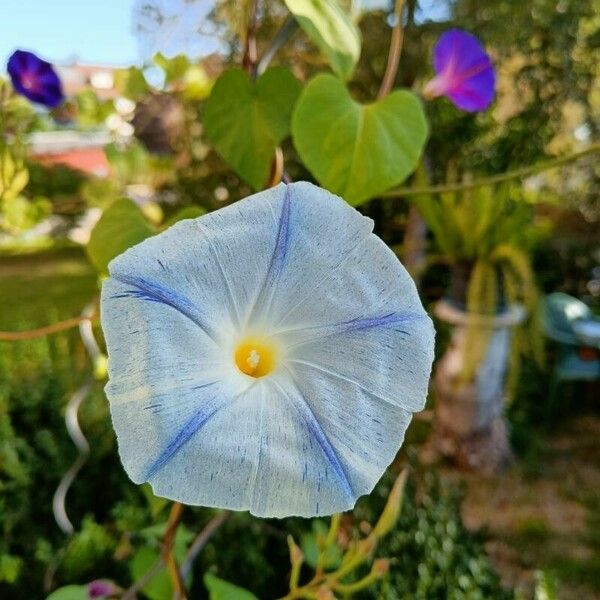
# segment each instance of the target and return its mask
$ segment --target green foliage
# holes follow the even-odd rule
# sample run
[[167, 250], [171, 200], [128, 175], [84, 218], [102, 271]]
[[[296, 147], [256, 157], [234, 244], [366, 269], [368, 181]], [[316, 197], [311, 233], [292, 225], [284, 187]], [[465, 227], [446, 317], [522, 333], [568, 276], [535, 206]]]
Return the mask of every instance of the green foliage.
[[[359, 600], [430, 600], [436, 598], [447, 600], [513, 600], [513, 593], [502, 589], [499, 580], [483, 550], [482, 541], [468, 532], [460, 521], [460, 496], [455, 488], [442, 486], [433, 473], [416, 475], [415, 480], [421, 480], [422, 486], [418, 493], [413, 485], [409, 485], [397, 527], [382, 542], [376, 554], [392, 557], [389, 575], [378, 589], [374, 587], [356, 596]], [[371, 520], [385, 499], [391, 483], [388, 477], [379, 484], [370, 498], [360, 501], [356, 511], [357, 519]]]
[[204, 215], [207, 211], [203, 208], [195, 205], [182, 208], [172, 216], [165, 222], [165, 227], [169, 227], [179, 221], [187, 219], [194, 219]]
[[559, 600], [557, 585], [556, 579], [549, 573], [542, 571], [536, 571], [535, 600]]
[[[320, 541], [325, 539], [328, 532], [328, 528], [324, 521], [316, 519], [312, 521], [311, 530], [302, 535], [300, 539], [300, 544], [306, 564], [315, 569], [320, 557]], [[323, 568], [330, 570], [338, 567], [342, 559], [342, 553], [338, 545], [332, 544], [324, 549], [321, 559]]]
[[204, 111], [206, 134], [208, 139], [228, 164], [257, 191], [266, 185], [272, 161], [276, 147], [289, 135], [291, 114], [301, 88], [300, 84], [289, 70], [281, 68], [270, 68], [253, 83], [247, 73], [239, 69], [231, 69], [224, 72], [218, 79], [206, 104]]
[[115, 87], [120, 90], [123, 96], [135, 101], [143, 98], [150, 91], [150, 87], [141, 69], [132, 66], [127, 69], [116, 70], [114, 74], [115, 82]]
[[[528, 312], [527, 330], [517, 330], [513, 338], [513, 345], [509, 388], [514, 388], [518, 371], [518, 354], [530, 354], [541, 364], [543, 360], [543, 343], [538, 314], [539, 295], [528, 251], [537, 240], [536, 234], [532, 229], [533, 208], [523, 198], [519, 189], [509, 183], [495, 187], [487, 186], [459, 192], [442, 193], [439, 197], [429, 195], [415, 196], [414, 201], [433, 235], [436, 246], [451, 265], [464, 264], [470, 269], [465, 309], [474, 315], [494, 316], [504, 305], [523, 304]], [[463, 379], [470, 380], [483, 357], [492, 330], [474, 318], [467, 328], [466, 352], [464, 359]], [[424, 170], [421, 166], [415, 179], [418, 185], [426, 180]]]
[[89, 600], [87, 586], [70, 585], [68, 586], [62, 587], [56, 590], [47, 597], [46, 600]]
[[86, 89], [79, 92], [75, 97], [75, 102], [77, 113], [77, 122], [80, 127], [89, 129], [94, 128], [103, 123], [114, 111], [114, 105], [112, 100], [106, 100], [100, 99], [92, 89]]
[[[12, 556], [8, 554], [0, 554], [0, 582], [5, 582], [9, 584], [14, 583], [20, 575], [23, 562], [19, 557]], [[6, 449], [0, 450], [0, 455], [5, 454]]]
[[52, 206], [50, 202], [47, 198], [41, 197], [34, 198], [30, 200], [20, 195], [14, 197], [6, 198], [2, 204], [2, 216], [0, 220], [1, 227], [11, 233], [18, 233], [32, 227], [51, 213]]
[[178, 55], [172, 58], [168, 58], [158, 52], [154, 57], [153, 62], [162, 69], [165, 75], [165, 85], [167, 86], [177, 81], [179, 81], [184, 77], [191, 65], [189, 58], [184, 55]]
[[[135, 533], [142, 539], [144, 544], [135, 552], [129, 564], [132, 580], [136, 581], [142, 578], [155, 564], [160, 557], [160, 544], [166, 528], [166, 522], [142, 529]], [[172, 597], [173, 590], [169, 574], [162, 568], [149, 581], [142, 589], [145, 595], [152, 600], [161, 600]], [[180, 565], [185, 558], [187, 546], [192, 542], [193, 534], [183, 525], [178, 528], [173, 547], [173, 555]], [[145, 489], [146, 496], [149, 501], [152, 515], [157, 515], [168, 502], [164, 499], [155, 497]], [[192, 582], [191, 576], [186, 580], [186, 585], [190, 586]]]
[[353, 205], [357, 205], [401, 182], [414, 170], [420, 157], [426, 140], [428, 128], [420, 101], [411, 91], [396, 91], [382, 99], [367, 105], [360, 104], [353, 99], [342, 82], [332, 75], [319, 74], [306, 86], [295, 109], [292, 121], [293, 140], [302, 160], [321, 185], [341, 196]]
[[209, 592], [209, 600], [258, 600], [256, 596], [246, 590], [222, 580], [211, 574], [207, 573], [204, 577], [204, 582]]
[[67, 581], [72, 580], [87, 572], [91, 565], [100, 564], [110, 557], [115, 548], [114, 538], [99, 524], [90, 517], [86, 517], [83, 521], [81, 528], [73, 536], [66, 547], [65, 554], [61, 562], [61, 573]]
[[29, 175], [27, 168], [24, 165], [22, 157], [12, 148], [7, 145], [2, 144], [0, 147], [0, 200], [6, 201], [17, 197], [23, 190], [28, 183]]
[[350, 79], [360, 56], [361, 46], [360, 33], [347, 14], [340, 6], [338, 0], [285, 0], [286, 5], [295, 18], [302, 29], [326, 57], [333, 71], [344, 80]]
[[133, 201], [126, 199], [119, 199], [110, 205], [104, 212], [102, 216], [92, 231], [86, 250], [91, 261], [100, 273], [105, 273], [109, 262], [115, 257], [134, 245], [151, 236], [155, 233], [144, 217], [141, 211]]

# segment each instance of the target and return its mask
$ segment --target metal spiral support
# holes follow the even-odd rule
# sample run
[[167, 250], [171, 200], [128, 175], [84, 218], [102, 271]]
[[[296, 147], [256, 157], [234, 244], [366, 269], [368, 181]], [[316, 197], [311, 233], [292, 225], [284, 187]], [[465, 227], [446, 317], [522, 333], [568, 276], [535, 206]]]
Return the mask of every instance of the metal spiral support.
[[[79, 408], [91, 390], [93, 383], [93, 376], [88, 376], [85, 381], [70, 397], [65, 414], [65, 422], [67, 431], [78, 451], [79, 455], [71, 466], [64, 474], [54, 494], [52, 506], [55, 519], [61, 530], [68, 536], [74, 534], [74, 527], [67, 514], [65, 505], [67, 493], [75, 479], [87, 460], [90, 452], [90, 446], [81, 429], [78, 419]], [[95, 301], [86, 306], [82, 312], [82, 320], [79, 325], [79, 332], [86, 351], [94, 366], [102, 355], [93, 333], [92, 318], [96, 311]]]

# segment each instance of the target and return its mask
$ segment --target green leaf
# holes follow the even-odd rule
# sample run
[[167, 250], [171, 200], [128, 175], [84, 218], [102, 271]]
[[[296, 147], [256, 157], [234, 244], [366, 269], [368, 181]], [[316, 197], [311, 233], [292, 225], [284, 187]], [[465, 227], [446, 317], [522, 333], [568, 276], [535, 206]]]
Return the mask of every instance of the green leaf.
[[127, 69], [123, 69], [115, 71], [115, 87], [121, 91], [125, 97], [136, 101], [144, 97], [150, 91], [150, 87], [141, 69], [132, 66]]
[[56, 590], [47, 597], [46, 600], [89, 600], [87, 586], [73, 585], [69, 585], [64, 587], [63, 587]]
[[239, 69], [233, 69], [226, 71], [219, 77], [205, 106], [204, 121], [207, 138], [227, 163], [247, 182], [256, 190], [262, 189], [267, 181], [273, 156], [276, 148], [283, 139], [289, 135], [292, 110], [300, 92], [301, 85], [291, 72], [283, 68], [276, 67], [267, 70], [255, 83], [251, 82], [247, 73]]
[[[173, 591], [168, 573], [164, 569], [160, 569], [148, 582], [142, 589], [143, 593], [152, 600], [163, 600], [172, 597]], [[134, 581], [141, 579], [153, 566], [159, 558], [159, 552], [149, 547], [145, 546], [139, 549], [134, 555], [130, 563], [131, 578]]]
[[200, 206], [195, 205], [191, 205], [181, 209], [169, 218], [166, 222], [164, 227], [169, 227], [174, 224], [182, 220], [188, 219], [192, 219], [197, 218], [206, 214], [207, 213], [206, 209]]
[[[161, 600], [170, 599], [173, 594], [172, 584], [168, 573], [163, 567], [156, 574], [142, 589], [145, 595], [152, 600]], [[136, 581], [143, 577], [159, 558], [159, 551], [149, 546], [142, 546], [134, 555], [130, 564], [131, 578]], [[175, 537], [173, 549], [173, 555], [179, 566], [184, 562], [188, 546], [195, 535], [181, 525]], [[141, 531], [145, 537], [152, 537], [157, 541], [163, 537], [168, 524], [164, 523]], [[193, 576], [190, 572], [185, 581], [187, 587], [191, 587]]]
[[209, 600], [258, 600], [256, 596], [250, 592], [244, 589], [227, 582], [207, 572], [204, 577], [204, 583], [209, 592]]
[[[301, 536], [301, 540], [300, 544], [307, 564], [314, 568], [317, 566], [320, 552], [319, 539], [325, 540], [328, 533], [328, 527], [322, 520], [315, 520], [312, 524], [312, 532], [304, 532]], [[322, 559], [324, 568], [328, 570], [334, 569], [338, 567], [342, 560], [342, 553], [340, 548], [337, 544], [333, 544], [325, 549]]]
[[349, 79], [360, 56], [361, 48], [361, 42], [359, 30], [353, 23], [348, 15], [340, 6], [337, 0], [285, 0], [286, 5], [306, 34], [326, 57], [333, 71], [340, 77], [345, 80]]
[[167, 85], [180, 80], [184, 77], [191, 64], [188, 57], [180, 54], [172, 58], [168, 58], [158, 52], [153, 59], [154, 63], [162, 69], [165, 74], [165, 84]]
[[123, 184], [130, 184], [136, 182], [143, 173], [148, 169], [149, 155], [141, 143], [136, 142], [123, 149], [113, 143], [106, 145], [104, 151], [111, 168], [118, 179]]
[[382, 99], [367, 105], [363, 105], [353, 100], [343, 83], [333, 75], [321, 74], [314, 78], [303, 91], [295, 109], [292, 120], [292, 133], [295, 146], [304, 163], [319, 182], [325, 187], [344, 198], [352, 205], [357, 205], [401, 182], [416, 168], [427, 137], [428, 127], [420, 100], [410, 91], [396, 91]]
[[104, 212], [102, 216], [92, 231], [86, 250], [91, 261], [98, 271], [102, 273], [106, 272], [108, 263], [115, 257], [126, 250], [154, 234], [153, 230], [143, 216], [141, 211], [134, 202], [128, 199], [119, 199], [112, 203]]

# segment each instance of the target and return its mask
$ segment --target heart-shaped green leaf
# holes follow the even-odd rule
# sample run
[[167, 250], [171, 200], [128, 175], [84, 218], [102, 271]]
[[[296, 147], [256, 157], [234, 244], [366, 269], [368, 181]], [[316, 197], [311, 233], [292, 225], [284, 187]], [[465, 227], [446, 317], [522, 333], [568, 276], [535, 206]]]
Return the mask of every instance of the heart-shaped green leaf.
[[222, 580], [210, 573], [206, 573], [204, 576], [204, 582], [209, 592], [210, 600], [258, 600], [254, 594], [244, 589]]
[[295, 109], [292, 120], [292, 133], [295, 146], [305, 164], [321, 185], [344, 198], [352, 205], [357, 205], [401, 182], [415, 169], [427, 138], [428, 126], [420, 101], [411, 91], [396, 91], [382, 99], [367, 105], [363, 105], [353, 100], [343, 83], [332, 75], [321, 74], [314, 78], [303, 91]]
[[115, 257], [130, 247], [151, 236], [155, 233], [146, 220], [137, 205], [129, 199], [117, 199], [104, 212], [92, 231], [86, 250], [91, 261], [100, 273], [106, 272], [108, 263]]
[[255, 83], [251, 82], [247, 73], [239, 69], [226, 70], [218, 79], [205, 106], [204, 122], [207, 138], [227, 163], [247, 182], [256, 190], [262, 189], [267, 181], [273, 156], [276, 148], [283, 139], [289, 135], [292, 111], [301, 89], [300, 83], [288, 69], [276, 67], [267, 70]]
[[285, 0], [287, 7], [294, 16], [301, 28], [327, 58], [333, 71], [340, 77], [345, 80], [349, 79], [360, 56], [361, 48], [361, 42], [359, 30], [350, 19], [348, 14], [341, 8], [337, 0]]

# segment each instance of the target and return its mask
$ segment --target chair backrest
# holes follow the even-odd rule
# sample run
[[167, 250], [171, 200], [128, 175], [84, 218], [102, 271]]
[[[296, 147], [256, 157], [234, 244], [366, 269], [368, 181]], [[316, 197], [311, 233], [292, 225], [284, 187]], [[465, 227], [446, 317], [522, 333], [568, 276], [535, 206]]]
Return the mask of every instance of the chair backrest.
[[576, 298], [564, 293], [556, 292], [545, 297], [542, 302], [542, 309], [541, 314], [543, 327], [547, 336], [556, 341], [565, 344], [576, 345], [580, 344], [573, 330], [573, 323], [581, 319], [591, 318], [592, 314], [591, 310], [587, 305]]

